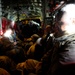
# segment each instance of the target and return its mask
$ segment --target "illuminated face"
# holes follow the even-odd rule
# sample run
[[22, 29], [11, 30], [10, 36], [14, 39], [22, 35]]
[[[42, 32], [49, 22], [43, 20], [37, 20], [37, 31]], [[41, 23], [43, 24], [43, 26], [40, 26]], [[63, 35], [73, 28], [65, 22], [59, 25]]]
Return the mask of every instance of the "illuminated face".
[[66, 34], [70, 34], [75, 33], [75, 23], [72, 22], [74, 21], [73, 17], [72, 17], [66, 13], [65, 12], [60, 20], [60, 26], [61, 30], [65, 32]]
[[63, 14], [62, 18], [60, 20], [61, 29], [62, 31], [66, 31], [66, 27], [70, 24], [70, 18], [67, 18], [69, 17], [65, 14]]

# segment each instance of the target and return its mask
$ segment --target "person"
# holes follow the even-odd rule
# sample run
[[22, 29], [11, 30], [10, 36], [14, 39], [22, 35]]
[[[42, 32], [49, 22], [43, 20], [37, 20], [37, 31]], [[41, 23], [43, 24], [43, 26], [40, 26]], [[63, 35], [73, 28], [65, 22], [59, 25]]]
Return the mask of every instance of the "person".
[[[27, 58], [29, 59], [30, 58], [31, 59], [40, 60], [43, 55], [44, 50], [43, 50], [42, 46], [37, 43], [37, 40], [41, 37], [39, 35], [35, 34], [34, 33], [31, 37], [33, 43], [29, 48], [27, 52]], [[38, 55], [39, 55], [39, 56], [38, 57]]]
[[16, 64], [12, 59], [7, 56], [3, 55], [1, 56], [0, 57], [0, 75], [1, 75], [1, 71], [2, 69], [1, 68], [5, 69], [5, 70], [11, 74], [13, 73], [11, 72], [14, 72]]
[[53, 30], [52, 29], [52, 25], [48, 25], [50, 24], [46, 25], [44, 29], [44, 33], [42, 37], [39, 39], [38, 40], [40, 44], [43, 48], [44, 52], [45, 53], [53, 47], [54, 34]]
[[0, 68], [0, 75], [11, 75], [8, 71], [2, 68]]
[[61, 34], [62, 34], [59, 38], [58, 36], [55, 40], [57, 44], [58, 41], [58, 47], [54, 50], [53, 51], [51, 58], [51, 63], [50, 68], [48, 72], [48, 75], [51, 75], [49, 74], [54, 75], [74, 75], [75, 73], [74, 68], [75, 70], [75, 42], [74, 44], [75, 40], [75, 28], [74, 30], [75, 26], [75, 4], [71, 3], [65, 5], [60, 9], [59, 9], [57, 14], [55, 20], [59, 29], [61, 30], [60, 33]]

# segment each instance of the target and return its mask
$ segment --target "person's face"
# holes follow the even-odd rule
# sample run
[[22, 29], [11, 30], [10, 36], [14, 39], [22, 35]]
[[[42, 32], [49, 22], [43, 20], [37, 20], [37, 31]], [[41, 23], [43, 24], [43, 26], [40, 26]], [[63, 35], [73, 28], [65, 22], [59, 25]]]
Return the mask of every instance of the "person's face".
[[70, 34], [75, 34], [75, 17], [73, 16], [71, 15], [73, 14], [69, 14], [65, 13], [65, 15], [64, 13], [59, 22], [60, 29], [64, 32], [64, 34], [72, 35]]
[[68, 14], [63, 14], [62, 18], [60, 20], [60, 25], [61, 23], [60, 27], [61, 25], [61, 30], [64, 31], [65, 31], [67, 26], [71, 23], [70, 20], [70, 18], [66, 15]]
[[72, 25], [73, 27], [72, 18], [70, 18], [70, 16], [65, 13], [64, 13], [59, 22], [60, 29], [64, 32], [67, 33], [69, 33], [69, 30], [71, 30]]

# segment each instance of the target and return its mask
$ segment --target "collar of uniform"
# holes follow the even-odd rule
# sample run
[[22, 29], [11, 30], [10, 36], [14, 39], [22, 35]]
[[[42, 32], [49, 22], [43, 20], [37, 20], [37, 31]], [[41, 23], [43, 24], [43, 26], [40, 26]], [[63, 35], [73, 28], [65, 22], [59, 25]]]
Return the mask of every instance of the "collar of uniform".
[[56, 41], [60, 41], [60, 42], [68, 40], [75, 40], [75, 34], [71, 34], [73, 35], [65, 35], [61, 37], [57, 38], [55, 38]]

